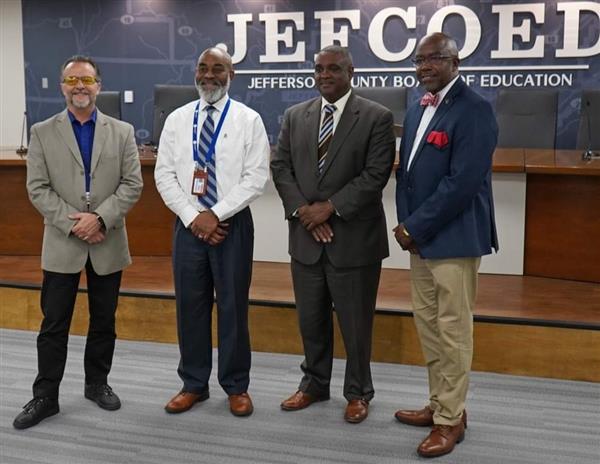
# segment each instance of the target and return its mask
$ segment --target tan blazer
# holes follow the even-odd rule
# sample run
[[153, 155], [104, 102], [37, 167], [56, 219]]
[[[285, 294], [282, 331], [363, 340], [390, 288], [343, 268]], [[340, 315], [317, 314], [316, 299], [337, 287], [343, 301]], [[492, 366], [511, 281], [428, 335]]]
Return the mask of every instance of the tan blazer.
[[77, 273], [84, 267], [89, 254], [94, 270], [102, 276], [122, 269], [131, 263], [125, 225], [125, 215], [140, 197], [143, 188], [140, 165], [133, 127], [129, 124], [107, 116], [98, 111], [95, 130], [91, 166], [91, 211], [99, 214], [106, 224], [106, 239], [98, 244], [90, 245], [70, 233], [75, 221], [68, 218], [69, 214], [85, 211], [85, 184], [83, 163], [67, 110], [32, 126], [27, 162], [27, 188], [31, 202], [44, 218], [44, 233], [42, 251], [42, 266], [44, 270], [63, 273]]

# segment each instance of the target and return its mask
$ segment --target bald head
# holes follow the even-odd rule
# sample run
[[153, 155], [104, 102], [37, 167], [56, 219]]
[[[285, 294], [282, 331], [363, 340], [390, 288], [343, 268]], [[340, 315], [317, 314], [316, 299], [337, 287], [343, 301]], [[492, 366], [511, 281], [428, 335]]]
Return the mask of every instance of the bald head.
[[417, 50], [424, 44], [430, 44], [436, 46], [441, 52], [450, 56], [458, 58], [458, 50], [457, 45], [455, 40], [449, 36], [441, 32], [436, 32], [427, 35], [420, 40], [417, 46]]
[[217, 47], [210, 47], [203, 51], [199, 57], [198, 64], [208, 55], [212, 55], [222, 61], [226, 65], [227, 65], [229, 70], [233, 69], [233, 65], [231, 57], [227, 52], [221, 48]]

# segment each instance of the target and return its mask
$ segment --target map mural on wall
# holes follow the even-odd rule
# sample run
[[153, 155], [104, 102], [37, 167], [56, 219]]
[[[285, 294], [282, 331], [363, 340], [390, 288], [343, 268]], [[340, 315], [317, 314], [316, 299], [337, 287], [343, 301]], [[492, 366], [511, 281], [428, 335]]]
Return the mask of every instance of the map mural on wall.
[[282, 115], [287, 107], [316, 95], [312, 71], [314, 54], [321, 48], [332, 43], [348, 46], [354, 58], [355, 74], [353, 85], [357, 87], [402, 86], [409, 88], [409, 102], [421, 95], [410, 60], [419, 39], [429, 32], [442, 30], [455, 38], [459, 46], [462, 78], [494, 104], [499, 90], [505, 88], [547, 88], [559, 91], [557, 148], [574, 148], [578, 123], [581, 89], [600, 88], [600, 3], [587, 1], [552, 1], [548, 2], [428, 0], [424, 1], [356, 0], [52, 0], [22, 0], [28, 124], [39, 122], [65, 107], [59, 87], [59, 66], [70, 55], [81, 54], [92, 56], [101, 68], [104, 90], [133, 90], [133, 103], [122, 103], [122, 119], [134, 124], [139, 143], [152, 141], [153, 89], [155, 84], [192, 84], [196, 60], [203, 49], [222, 43], [233, 57], [236, 74], [229, 94], [262, 114], [272, 144], [276, 141]]

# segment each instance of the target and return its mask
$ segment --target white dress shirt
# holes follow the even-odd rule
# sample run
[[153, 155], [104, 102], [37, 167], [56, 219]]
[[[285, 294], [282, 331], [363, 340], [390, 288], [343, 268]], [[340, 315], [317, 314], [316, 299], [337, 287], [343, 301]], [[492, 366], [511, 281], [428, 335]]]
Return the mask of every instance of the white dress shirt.
[[318, 128], [321, 128], [325, 114], [325, 106], [329, 104], [335, 105], [336, 109], [333, 115], [333, 122], [332, 135], [334, 134], [339, 121], [349, 98], [352, 90], [350, 89], [346, 94], [333, 103], [328, 102], [325, 98], [322, 97], [320, 123]]
[[407, 170], [409, 170], [421, 140], [424, 135], [426, 130], [434, 116], [437, 109], [442, 103], [447, 93], [459, 77], [458, 75], [436, 94], [439, 95], [437, 106], [428, 105], [424, 111], [418, 127], [409, 158], [407, 166]]
[[[264, 125], [258, 113], [239, 102], [232, 100], [217, 141], [214, 155], [218, 201], [211, 209], [221, 222], [243, 209], [263, 193], [269, 176], [270, 147]], [[194, 113], [198, 99], [177, 109], [167, 117], [160, 139], [158, 153], [154, 175], [157, 188], [166, 206], [178, 216], [187, 228], [198, 214], [205, 209], [200, 203], [197, 196], [192, 194], [192, 182], [195, 166], [192, 148], [192, 130]], [[212, 115], [216, 129], [228, 98], [226, 94], [222, 99], [212, 105], [216, 108]], [[207, 115], [206, 108], [209, 104], [201, 98], [198, 119], [198, 138]]]

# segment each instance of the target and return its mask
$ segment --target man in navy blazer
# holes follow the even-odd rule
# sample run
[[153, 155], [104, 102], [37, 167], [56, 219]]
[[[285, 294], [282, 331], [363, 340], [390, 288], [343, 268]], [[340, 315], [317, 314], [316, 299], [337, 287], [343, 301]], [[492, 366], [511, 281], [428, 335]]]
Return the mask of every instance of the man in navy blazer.
[[460, 79], [458, 71], [459, 59], [455, 41], [443, 33], [434, 33], [423, 38], [418, 44], [414, 61], [418, 79], [428, 92], [420, 101], [409, 109], [404, 122], [404, 134], [400, 149], [401, 164], [396, 173], [397, 185], [396, 195], [398, 226], [394, 228], [395, 236], [401, 247], [411, 253], [411, 289], [415, 323], [428, 369], [429, 383], [429, 402], [422, 410], [398, 410], [394, 416], [401, 422], [421, 426], [432, 426], [431, 434], [418, 446], [418, 454], [428, 457], [438, 456], [451, 452], [456, 444], [462, 440], [467, 423], [465, 407], [472, 358], [473, 332], [472, 311], [476, 295], [478, 270], [481, 257], [498, 248], [491, 184], [492, 156], [497, 142], [497, 124], [490, 104], [472, 90]]

